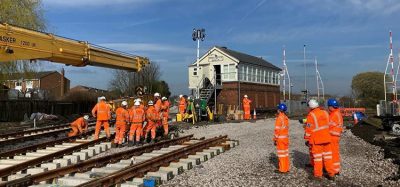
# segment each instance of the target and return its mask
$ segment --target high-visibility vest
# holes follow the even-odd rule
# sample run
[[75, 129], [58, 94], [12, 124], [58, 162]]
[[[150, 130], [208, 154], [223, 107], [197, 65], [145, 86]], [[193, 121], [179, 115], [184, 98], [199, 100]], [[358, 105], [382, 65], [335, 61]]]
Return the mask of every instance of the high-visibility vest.
[[159, 99], [155, 102], [154, 106], [158, 114], [160, 112], [162, 107], [162, 103], [160, 99]]
[[162, 108], [163, 116], [167, 116], [168, 118], [170, 104], [168, 100], [164, 101], [162, 104]]
[[129, 115], [127, 110], [121, 107], [119, 107], [118, 109], [117, 107], [116, 114], [116, 125], [125, 125], [126, 123], [129, 119]]
[[339, 109], [333, 109], [335, 110], [330, 113], [330, 127], [329, 125], [330, 134], [333, 136], [337, 136], [337, 137], [341, 136], [341, 134], [343, 130], [343, 118], [341, 113]]
[[143, 109], [139, 107], [135, 107], [131, 109], [130, 114], [130, 119], [131, 123], [142, 123], [145, 119], [145, 113]]
[[250, 107], [250, 105], [252, 101], [250, 99], [246, 98], [244, 98], [242, 102], [243, 102], [243, 106], [246, 107]]
[[186, 106], [186, 102], [185, 98], [182, 97], [179, 102], [180, 107], [185, 107]]
[[149, 106], [149, 107], [146, 112], [146, 119], [149, 121], [155, 121], [159, 120], [159, 115], [156, 114], [158, 114], [154, 106]]
[[329, 114], [324, 110], [319, 109], [321, 108], [316, 108], [309, 112], [308, 116], [307, 117], [307, 124], [305, 128], [309, 142], [311, 144], [317, 144], [315, 145], [330, 143], [331, 141], [331, 136], [329, 130], [329, 124], [330, 120], [329, 119]]
[[81, 117], [77, 119], [71, 123], [71, 126], [73, 126], [77, 128], [78, 128], [81, 132], [82, 128], [86, 128], [87, 124], [87, 122], [85, 121], [83, 117]]
[[274, 140], [283, 140], [287, 141], [289, 137], [289, 121], [287, 116], [283, 113], [279, 113], [279, 114], [276, 119], [275, 124], [274, 136]]
[[96, 104], [94, 108], [92, 110], [92, 114], [95, 116], [97, 116], [97, 120], [109, 120], [111, 116], [110, 115], [110, 110], [109, 105], [104, 102], [105, 101], [100, 101], [100, 102]]

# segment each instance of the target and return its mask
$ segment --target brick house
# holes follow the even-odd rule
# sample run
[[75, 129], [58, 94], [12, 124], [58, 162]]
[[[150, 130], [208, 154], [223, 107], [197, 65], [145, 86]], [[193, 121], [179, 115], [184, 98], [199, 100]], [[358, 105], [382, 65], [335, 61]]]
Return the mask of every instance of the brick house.
[[54, 99], [58, 99], [65, 95], [69, 91], [70, 87], [70, 80], [65, 77], [63, 69], [62, 72], [54, 71], [46, 71], [28, 74], [21, 74], [19, 73], [11, 74], [5, 77], [5, 80], [2, 80], [4, 86], [8, 87], [10, 89], [15, 89], [20, 91], [26, 97], [31, 97], [31, 92], [34, 90], [41, 90], [46, 92], [48, 98]]
[[240, 106], [244, 95], [248, 95], [253, 102], [251, 108], [259, 108], [266, 109], [275, 107], [280, 102], [280, 75], [281, 69], [272, 64], [264, 59], [229, 49], [225, 47], [214, 46], [199, 59], [199, 67], [195, 62], [189, 66], [189, 89], [192, 90], [192, 95], [205, 99], [212, 104], [214, 103], [215, 91], [217, 94], [217, 104], [233, 105]]

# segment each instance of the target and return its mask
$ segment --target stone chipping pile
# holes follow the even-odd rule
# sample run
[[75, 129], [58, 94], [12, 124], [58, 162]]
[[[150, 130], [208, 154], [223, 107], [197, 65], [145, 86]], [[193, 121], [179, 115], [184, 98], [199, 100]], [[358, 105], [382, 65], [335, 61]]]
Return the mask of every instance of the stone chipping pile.
[[308, 149], [304, 144], [303, 136], [304, 132], [301, 124], [293, 120], [290, 121], [290, 152], [291, 168], [289, 174], [278, 174], [273, 171], [277, 169], [277, 159], [275, 147], [272, 142], [274, 126], [274, 119], [267, 119], [254, 122], [229, 123], [206, 126], [188, 129], [181, 135], [193, 134], [197, 137], [212, 137], [220, 135], [227, 135], [232, 139], [240, 140], [240, 145], [198, 166], [177, 176], [172, 180], [161, 186], [230, 186], [234, 187], [239, 186], [376, 186], [380, 185], [385, 186], [400, 186], [400, 181], [393, 181], [385, 179], [397, 173], [398, 166], [392, 163], [390, 159], [384, 159], [383, 150], [376, 146], [370, 144], [355, 136], [348, 129], [343, 133], [341, 143], [342, 165], [341, 175], [336, 177], [336, 181], [330, 181], [326, 179], [319, 181], [314, 181], [309, 179], [312, 174], [312, 169], [304, 167], [309, 160]]

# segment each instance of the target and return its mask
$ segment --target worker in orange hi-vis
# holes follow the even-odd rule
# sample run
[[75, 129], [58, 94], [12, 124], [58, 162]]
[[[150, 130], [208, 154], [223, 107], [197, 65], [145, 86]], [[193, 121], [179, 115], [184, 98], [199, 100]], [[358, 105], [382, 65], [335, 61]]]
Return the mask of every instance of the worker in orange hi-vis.
[[182, 117], [182, 119], [184, 115], [186, 110], [186, 99], [182, 96], [184, 95], [179, 95], [179, 113], [180, 113]]
[[[160, 117], [160, 120], [162, 116], [161, 117], [162, 113], [161, 115], [162, 106], [162, 102], [160, 98], [160, 94], [159, 93], [155, 93], [154, 96], [154, 106], [157, 112], [157, 113]], [[159, 121], [157, 123], [157, 127], [161, 126], [162, 124], [161, 125], [161, 120]]]
[[151, 131], [151, 143], [154, 143], [155, 141], [157, 124], [160, 119], [160, 117], [158, 114], [158, 113], [153, 105], [153, 101], [149, 100], [151, 101], [148, 101], [148, 107], [146, 111], [146, 115], [147, 125], [145, 135], [145, 140], [147, 140], [148, 133]]
[[114, 144], [112, 144], [112, 147], [121, 147], [122, 145], [123, 139], [125, 135], [126, 130], [126, 126], [129, 120], [129, 114], [127, 109], [128, 105], [127, 101], [122, 101], [121, 106], [117, 108], [115, 113], [116, 113], [115, 131], [115, 135]]
[[323, 175], [323, 171], [324, 167], [328, 174], [328, 180], [334, 180], [335, 176], [335, 172], [333, 168], [332, 159], [331, 134], [330, 136], [329, 125], [330, 121], [328, 112], [319, 108], [319, 105], [317, 101], [312, 98], [308, 103], [308, 107], [310, 108], [310, 112], [307, 116], [306, 132], [309, 132], [308, 141], [306, 141], [306, 145], [312, 145], [312, 150], [314, 165], [314, 175], [313, 180], [321, 180]]
[[100, 98], [100, 102], [96, 104], [92, 110], [92, 115], [95, 117], [97, 117], [97, 122], [96, 122], [94, 139], [98, 139], [101, 128], [101, 127], [103, 124], [106, 134], [108, 140], [110, 137], [109, 123], [108, 121], [111, 117], [111, 113], [109, 105], [105, 102], [106, 98], [103, 96], [101, 97]]
[[78, 135], [78, 133], [82, 135], [83, 133], [87, 132], [88, 127], [88, 123], [87, 122], [89, 118], [89, 116], [88, 115], [84, 115], [84, 116], [77, 119], [73, 122], [69, 125], [71, 125], [71, 129], [72, 131], [68, 133], [68, 137], [70, 137]]
[[[132, 146], [137, 145], [140, 143], [140, 139], [142, 135], [143, 122], [145, 121], [145, 112], [140, 106], [140, 102], [137, 100], [136, 100], [133, 107], [130, 112], [130, 123], [131, 123], [129, 135], [129, 146]], [[135, 140], [134, 138], [135, 135]]]
[[290, 165], [289, 156], [289, 122], [288, 118], [285, 113], [287, 110], [287, 106], [284, 104], [279, 104], [278, 107], [277, 114], [278, 112], [277, 117], [275, 123], [274, 137], [273, 139], [275, 147], [276, 145], [279, 164], [279, 170], [275, 171], [278, 173], [285, 173], [289, 172]]
[[250, 105], [252, 101], [250, 99], [249, 100], [247, 95], [244, 95], [243, 101], [242, 101], [244, 113], [244, 120], [250, 120], [251, 116], [250, 111]]
[[329, 99], [327, 103], [330, 114], [330, 128], [329, 126], [331, 136], [332, 138], [332, 155], [333, 165], [336, 175], [339, 175], [341, 167], [340, 162], [340, 137], [343, 130], [343, 118], [339, 108], [339, 104], [337, 100], [335, 99]]
[[167, 137], [168, 135], [169, 130], [167, 129], [169, 129], [168, 124], [169, 112], [170, 104], [167, 98], [166, 97], [162, 97], [162, 108], [161, 106], [162, 114], [162, 123], [164, 131], [164, 137]]

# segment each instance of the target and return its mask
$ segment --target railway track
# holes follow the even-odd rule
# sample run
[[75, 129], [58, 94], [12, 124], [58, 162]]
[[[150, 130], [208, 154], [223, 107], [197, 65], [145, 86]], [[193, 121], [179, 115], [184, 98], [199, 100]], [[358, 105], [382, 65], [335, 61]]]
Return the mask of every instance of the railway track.
[[135, 148], [130, 150], [122, 151], [109, 155], [83, 161], [72, 165], [25, 176], [18, 179], [10, 180], [0, 184], [0, 186], [25, 186], [34, 185], [41, 186], [44, 182], [65, 186], [108, 186], [116, 184], [121, 184], [121, 186], [131, 186], [148, 181], [155, 182], [159, 182], [170, 179], [175, 175], [180, 174], [183, 170], [187, 170], [198, 164], [211, 158], [236, 144], [232, 141], [225, 145], [224, 142], [228, 141], [227, 136], [222, 136], [204, 140], [191, 140], [193, 135], [189, 135], [171, 140], [164, 141]]

